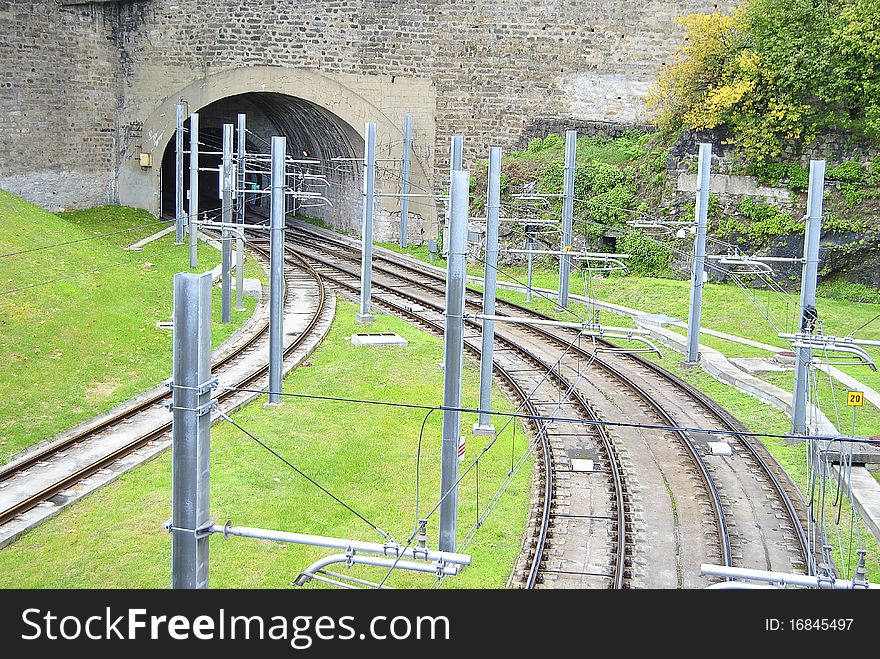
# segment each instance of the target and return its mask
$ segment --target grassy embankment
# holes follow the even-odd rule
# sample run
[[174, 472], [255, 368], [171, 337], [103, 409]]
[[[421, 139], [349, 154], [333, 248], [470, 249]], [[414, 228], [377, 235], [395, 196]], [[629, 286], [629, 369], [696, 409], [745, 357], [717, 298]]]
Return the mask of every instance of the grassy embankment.
[[[416, 459], [424, 410], [288, 398], [281, 407], [267, 411], [258, 400], [235, 414], [235, 420], [383, 529], [405, 542], [414, 524]], [[126, 475], [0, 551], [0, 587], [167, 587], [170, 582], [170, 537], [160, 526], [169, 516], [171, 484], [170, 453]], [[383, 539], [373, 530], [228, 423], [212, 429], [212, 516], [220, 522], [231, 519], [237, 524], [375, 541]], [[285, 382], [284, 391], [329, 396], [436, 405], [443, 401], [442, 341], [386, 314], [377, 316], [371, 331], [396, 331], [410, 341], [407, 348], [356, 348], [348, 337], [363, 328], [354, 323], [356, 305], [341, 300], [330, 335], [310, 359], [314, 366], [297, 369]], [[286, 587], [309, 563], [333, 551], [245, 539], [214, 536], [211, 542], [211, 587]], [[447, 580], [446, 587], [503, 587], [518, 553], [529, 502], [530, 458], [493, 514], [488, 517], [469, 550], [475, 562], [458, 577]], [[527, 448], [520, 428], [514, 440], [512, 424], [480, 462], [479, 501], [480, 511], [509, 472], [514, 447], [517, 455]], [[433, 412], [426, 423], [421, 452], [420, 515], [424, 517], [438, 500], [441, 412]], [[476, 519], [476, 481], [472, 474], [461, 485], [459, 523], [460, 538]], [[480, 375], [477, 366], [465, 363], [463, 405], [477, 406]], [[429, 587], [434, 577], [397, 571], [387, 583], [399, 587]], [[490, 438], [468, 438], [468, 465]], [[381, 580], [386, 571], [355, 568], [356, 576]], [[431, 546], [436, 546], [438, 519], [434, 513], [428, 527]], [[494, 409], [512, 409], [496, 389]], [[474, 415], [463, 415], [462, 430], [469, 434]]]
[[[38, 208], [13, 195], [0, 191], [0, 291], [0, 347], [7, 366], [0, 380], [0, 463], [22, 450], [96, 414], [101, 413], [170, 376], [171, 332], [156, 328], [157, 321], [168, 321], [172, 313], [172, 274], [188, 270], [188, 247], [174, 245], [173, 233], [147, 245], [142, 252], [125, 251], [125, 247], [168, 226], [142, 210], [110, 206], [56, 215]], [[219, 289], [215, 289], [214, 341], [217, 346], [252, 314], [255, 301], [246, 297], [246, 312], [234, 312], [232, 325], [219, 324]], [[220, 252], [200, 242], [196, 272], [209, 270], [219, 262]], [[247, 276], [256, 276], [262, 270], [251, 258]]]

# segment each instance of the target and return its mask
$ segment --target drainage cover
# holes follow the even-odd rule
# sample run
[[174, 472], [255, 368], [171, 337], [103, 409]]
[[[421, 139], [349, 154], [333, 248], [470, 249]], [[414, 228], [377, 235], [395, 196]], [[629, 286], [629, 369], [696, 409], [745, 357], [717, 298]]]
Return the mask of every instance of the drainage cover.
[[357, 346], [408, 346], [408, 341], [396, 333], [388, 332], [382, 333], [356, 333], [351, 336], [351, 344]]

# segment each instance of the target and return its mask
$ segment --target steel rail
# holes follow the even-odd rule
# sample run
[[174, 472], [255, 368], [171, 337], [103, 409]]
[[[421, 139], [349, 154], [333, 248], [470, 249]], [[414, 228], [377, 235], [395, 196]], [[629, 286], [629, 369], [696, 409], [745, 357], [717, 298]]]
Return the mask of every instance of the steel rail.
[[[781, 479], [776, 472], [781, 469], [776, 461], [769, 454], [755, 446], [747, 437], [737, 438], [759, 465], [777, 494], [794, 526], [801, 552], [807, 564], [810, 563], [809, 543], [805, 532], [803, 519], [794, 503], [794, 498], [789, 490], [797, 491], [783, 470]], [[668, 382], [675, 388], [685, 392], [692, 400], [717, 419], [726, 429], [736, 432], [747, 430], [743, 425], [719, 405], [694, 387], [656, 364], [636, 354], [632, 354], [625, 356]], [[443, 281], [443, 277], [434, 272], [411, 265], [400, 260], [392, 260], [381, 254], [374, 253], [374, 261], [382, 261], [404, 270], [439, 281]], [[551, 317], [514, 302], [498, 299], [497, 304], [507, 306], [520, 312], [529, 314], [539, 319], [552, 319]], [[352, 249], [348, 243], [305, 229], [312, 238], [333, 243], [344, 249]], [[619, 371], [597, 357], [597, 362], [605, 366], [612, 373]], [[703, 463], [700, 469], [703, 479], [710, 477]], [[717, 491], [713, 498], [723, 516]], [[693, 455], [695, 450], [688, 438], [685, 444]], [[478, 290], [468, 287], [467, 292], [473, 294], [480, 294]], [[656, 410], [660, 408], [655, 401], [650, 401]], [[615, 346], [607, 341], [599, 340], [604, 345]], [[729, 558], [729, 545], [724, 552]], [[721, 537], [728, 535], [725, 530]], [[783, 479], [788, 483], [788, 487], [783, 483]]]

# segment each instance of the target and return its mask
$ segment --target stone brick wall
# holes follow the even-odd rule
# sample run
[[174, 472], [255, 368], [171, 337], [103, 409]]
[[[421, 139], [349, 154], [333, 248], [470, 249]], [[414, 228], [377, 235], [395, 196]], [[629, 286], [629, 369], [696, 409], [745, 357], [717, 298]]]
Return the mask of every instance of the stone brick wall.
[[637, 125], [645, 122], [644, 95], [659, 69], [668, 62], [681, 34], [674, 18], [685, 13], [729, 8], [734, 2], [698, 0], [544, 0], [540, 2], [464, 0], [253, 0], [153, 0], [60, 7], [54, 2], [0, 2], [0, 15], [16, 26], [0, 65], [0, 73], [7, 82], [22, 75], [22, 44], [34, 44], [30, 65], [35, 79], [1, 91], [0, 109], [30, 108], [46, 126], [46, 137], [21, 132], [28, 122], [23, 116], [4, 117], [4, 153], [0, 155], [0, 179], [33, 172], [72, 171], [79, 178], [104, 174], [114, 161], [113, 138], [122, 159], [134, 158], [143, 124], [168, 99], [215, 73], [261, 66], [317, 71], [333, 80], [356, 78], [373, 89], [368, 101], [394, 124], [415, 107], [416, 133], [428, 139], [417, 146], [425, 150], [430, 170], [447, 171], [450, 135], [465, 134], [465, 167], [484, 157], [490, 144], [510, 148], [521, 145], [545, 126]]
[[0, 169], [0, 187], [30, 199], [51, 210], [104, 203], [115, 196], [118, 52], [114, 44], [115, 8], [83, 6], [61, 7], [54, 1], [0, 1]]

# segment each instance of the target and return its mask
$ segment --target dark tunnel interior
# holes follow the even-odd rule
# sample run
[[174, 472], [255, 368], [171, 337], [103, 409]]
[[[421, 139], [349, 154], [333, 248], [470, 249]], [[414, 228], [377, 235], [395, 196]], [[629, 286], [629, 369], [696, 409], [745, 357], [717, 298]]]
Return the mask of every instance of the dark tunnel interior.
[[[287, 137], [287, 153], [295, 158], [313, 158], [321, 161], [320, 169], [326, 178], [325, 195], [332, 205], [302, 204], [305, 208], [299, 209], [290, 198], [287, 210], [322, 219], [339, 228], [346, 228], [359, 220], [361, 171], [350, 161], [332, 159], [356, 158], [363, 150], [363, 139], [354, 128], [324, 108], [305, 100], [277, 93], [251, 92], [224, 98], [199, 109], [200, 136], [199, 210], [210, 215], [218, 214], [221, 205], [219, 171], [222, 147], [222, 124], [229, 123], [235, 125], [237, 114], [244, 113], [247, 117], [247, 135], [246, 146], [248, 154], [269, 154], [271, 137], [278, 135]], [[175, 139], [173, 134], [163, 154], [161, 172], [161, 209], [164, 216], [173, 218], [175, 203]], [[189, 172], [189, 120], [185, 122], [184, 155], [184, 212], [188, 210]], [[269, 195], [255, 195], [248, 199], [248, 208], [268, 214]], [[269, 182], [268, 175], [248, 174], [248, 183], [267, 189]]]

